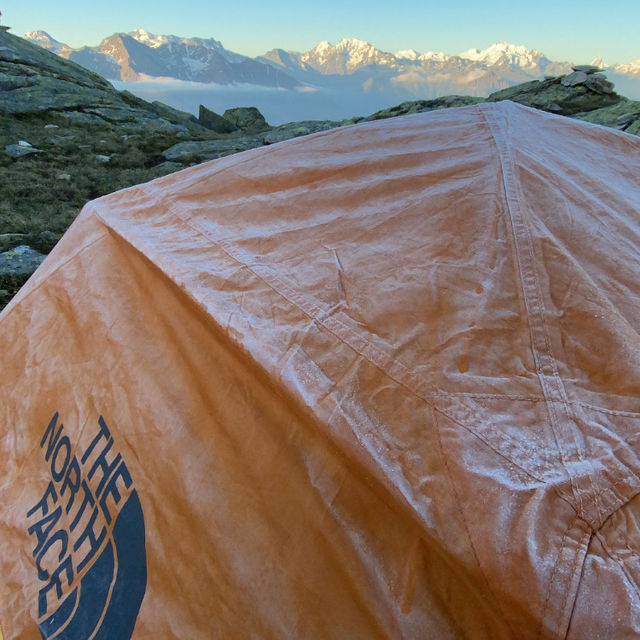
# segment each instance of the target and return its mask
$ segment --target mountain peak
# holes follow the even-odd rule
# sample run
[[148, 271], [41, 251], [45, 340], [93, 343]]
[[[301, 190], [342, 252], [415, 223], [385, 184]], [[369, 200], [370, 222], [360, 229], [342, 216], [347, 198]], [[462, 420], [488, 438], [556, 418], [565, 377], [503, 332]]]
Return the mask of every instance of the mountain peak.
[[319, 71], [326, 74], [349, 74], [361, 67], [372, 65], [378, 65], [393, 66], [397, 65], [397, 59], [391, 54], [383, 52], [366, 41], [355, 38], [343, 38], [335, 46], [327, 41], [321, 41], [311, 50], [301, 55], [300, 60]]
[[157, 48], [170, 42], [178, 40], [177, 36], [167, 35], [160, 35], [154, 34], [143, 29], [139, 28], [127, 34], [137, 41], [150, 47], [151, 48]]
[[412, 49], [408, 49], [406, 50], [400, 50], [395, 53], [395, 57], [399, 59], [412, 60], [416, 60], [421, 56], [416, 50]]
[[43, 30], [36, 30], [28, 33], [24, 35], [24, 38], [33, 42], [47, 42], [57, 44], [59, 45], [64, 44], [54, 39], [50, 34]]
[[529, 49], [523, 45], [517, 45], [503, 41], [493, 44], [483, 50], [473, 48], [458, 54], [461, 58], [492, 65], [496, 65], [504, 63], [516, 64], [521, 67], [533, 67], [546, 57], [539, 51], [535, 49]]
[[53, 51], [54, 53], [58, 53], [63, 49], [69, 46], [53, 38], [50, 34], [43, 30], [36, 30], [25, 34], [23, 38], [43, 48]]

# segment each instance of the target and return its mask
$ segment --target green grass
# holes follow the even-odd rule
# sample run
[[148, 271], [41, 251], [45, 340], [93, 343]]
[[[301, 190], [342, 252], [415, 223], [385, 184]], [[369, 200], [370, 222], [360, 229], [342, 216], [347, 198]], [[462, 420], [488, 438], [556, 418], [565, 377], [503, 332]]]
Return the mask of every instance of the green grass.
[[[120, 126], [96, 124], [86, 125], [72, 124], [59, 114], [51, 113], [46, 116], [10, 116], [0, 112], [0, 234], [22, 234], [16, 237], [4, 236], [0, 249], [4, 251], [20, 244], [28, 244], [42, 253], [48, 253], [75, 218], [86, 202], [114, 191], [153, 179], [168, 172], [157, 166], [163, 162], [161, 152], [181, 140], [173, 133], [146, 132], [128, 133]], [[5, 278], [0, 280], [0, 309], [4, 306], [24, 282], [21, 278]], [[43, 152], [15, 159], [4, 152], [5, 145], [26, 141]], [[101, 162], [97, 155], [112, 156], [108, 163]], [[44, 128], [48, 124], [56, 124], [58, 128]], [[64, 179], [61, 174], [68, 174], [69, 179]]]

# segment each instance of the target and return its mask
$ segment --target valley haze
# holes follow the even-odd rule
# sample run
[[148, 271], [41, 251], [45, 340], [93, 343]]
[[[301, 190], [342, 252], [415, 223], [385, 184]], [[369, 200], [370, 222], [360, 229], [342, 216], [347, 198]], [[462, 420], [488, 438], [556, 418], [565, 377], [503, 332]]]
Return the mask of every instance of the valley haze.
[[[151, 33], [141, 28], [127, 33], [113, 34], [94, 47], [73, 48], [40, 30], [25, 34], [26, 39], [104, 76], [119, 90], [126, 89], [146, 100], [157, 100], [197, 115], [200, 103], [217, 113], [238, 106], [255, 106], [275, 125], [295, 120], [340, 119], [372, 112], [406, 100], [428, 99], [451, 94], [485, 97], [494, 91], [527, 81], [569, 72], [574, 61], [552, 61], [538, 50], [502, 41], [482, 50], [471, 48], [457, 55], [431, 51], [421, 53], [411, 49], [402, 49], [394, 53], [385, 52], [358, 38], [345, 38], [334, 44], [324, 40], [305, 53], [275, 48], [254, 59], [226, 49], [221, 42], [212, 38], [185, 38]], [[603, 67], [619, 92], [632, 98], [640, 98], [640, 60], [614, 64], [595, 58], [587, 61]]]

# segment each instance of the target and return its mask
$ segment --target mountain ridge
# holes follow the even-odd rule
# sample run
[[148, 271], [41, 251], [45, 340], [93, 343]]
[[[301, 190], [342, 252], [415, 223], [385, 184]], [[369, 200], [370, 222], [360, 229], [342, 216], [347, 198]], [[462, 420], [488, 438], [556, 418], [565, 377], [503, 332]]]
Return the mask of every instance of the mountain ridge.
[[[329, 105], [325, 117], [346, 116], [350, 111], [375, 110], [386, 104], [405, 100], [432, 99], [442, 95], [457, 94], [485, 97], [491, 93], [521, 83], [569, 73], [573, 64], [569, 61], [552, 61], [539, 50], [503, 41], [495, 43], [484, 49], [470, 49], [454, 55], [435, 51], [420, 52], [408, 48], [394, 53], [383, 51], [369, 42], [356, 38], [343, 38], [335, 44], [325, 40], [304, 52], [275, 48], [254, 59], [226, 49], [220, 40], [154, 34], [141, 28], [128, 33], [116, 33], [104, 39], [98, 46], [73, 49], [42, 31], [27, 33], [26, 38], [111, 80], [130, 83], [183, 81], [199, 83], [203, 86], [268, 88], [314, 92]], [[614, 83], [628, 95], [640, 98], [640, 60], [607, 67]], [[183, 109], [194, 110], [186, 95], [187, 90], [176, 86], [162, 90], [161, 99]], [[290, 105], [300, 104], [298, 118], [318, 117], [318, 110], [312, 116], [306, 115], [310, 98], [292, 94]], [[153, 89], [140, 89], [142, 98], [153, 95]], [[261, 108], [267, 108], [268, 98], [262, 96]], [[126, 87], [136, 93], [134, 85]]]

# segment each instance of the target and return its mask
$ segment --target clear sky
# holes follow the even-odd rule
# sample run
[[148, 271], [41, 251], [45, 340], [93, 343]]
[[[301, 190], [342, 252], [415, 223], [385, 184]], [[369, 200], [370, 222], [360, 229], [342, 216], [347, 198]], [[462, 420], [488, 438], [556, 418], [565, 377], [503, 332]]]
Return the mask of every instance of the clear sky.
[[75, 0], [0, 0], [2, 24], [11, 26], [16, 36], [39, 28], [71, 46], [96, 45], [110, 34], [142, 28], [154, 33], [218, 39], [227, 49], [251, 56], [259, 55], [275, 47], [305, 52], [323, 39], [335, 43], [344, 37], [358, 37], [385, 51], [413, 48], [422, 53], [432, 50], [455, 54], [473, 47], [482, 49], [495, 42], [506, 41], [538, 49], [554, 60], [584, 63], [600, 55], [608, 63], [625, 62], [640, 59], [640, 0], [613, 0], [609, 3], [590, 0], [421, 0], [321, 0], [314, 2], [287, 0], [247, 0], [218, 2], [214, 0], [115, 0], [79, 3]]

